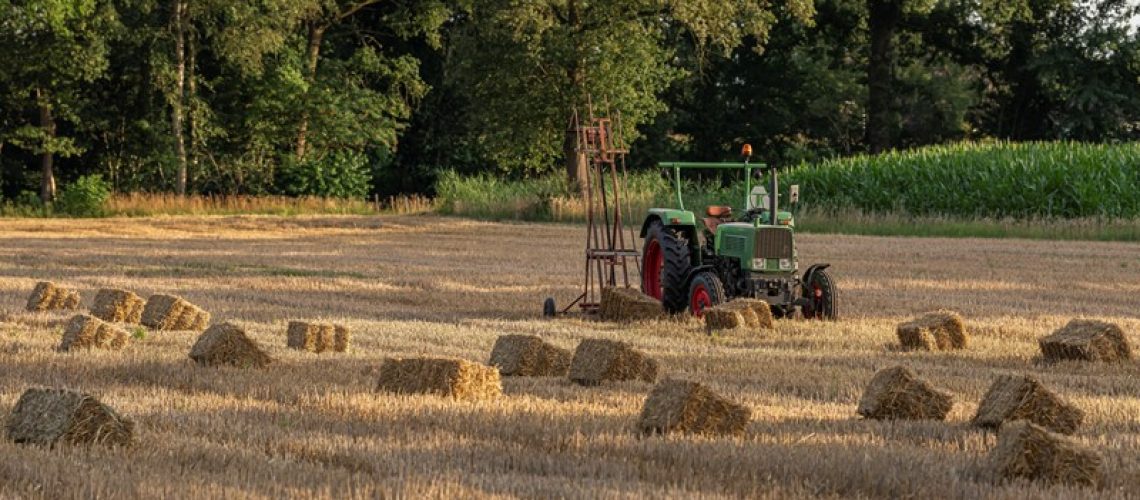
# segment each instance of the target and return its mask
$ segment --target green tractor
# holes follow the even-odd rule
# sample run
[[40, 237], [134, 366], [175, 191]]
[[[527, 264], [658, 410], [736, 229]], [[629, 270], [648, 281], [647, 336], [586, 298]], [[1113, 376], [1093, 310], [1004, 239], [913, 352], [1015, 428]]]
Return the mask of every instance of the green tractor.
[[[794, 222], [792, 213], [778, 209], [778, 171], [765, 165], [748, 163], [752, 148], [744, 146], [744, 163], [695, 163], [661, 162], [660, 167], [671, 169], [678, 208], [650, 208], [640, 233], [644, 243], [642, 255], [642, 292], [661, 300], [666, 311], [675, 314], [687, 311], [700, 317], [704, 309], [739, 297], [762, 299], [768, 302], [775, 317], [793, 317], [798, 309], [804, 318], [833, 320], [838, 318], [838, 292], [835, 281], [826, 270], [830, 264], [811, 264], [800, 277], [794, 235]], [[735, 215], [731, 206], [708, 206], [700, 223], [694, 213], [685, 209], [681, 191], [681, 172], [688, 169], [724, 169], [743, 170], [745, 175], [745, 204], [743, 214]], [[769, 187], [750, 187], [754, 171], [769, 174]], [[798, 202], [798, 186], [793, 185], [790, 195], [792, 205]]]

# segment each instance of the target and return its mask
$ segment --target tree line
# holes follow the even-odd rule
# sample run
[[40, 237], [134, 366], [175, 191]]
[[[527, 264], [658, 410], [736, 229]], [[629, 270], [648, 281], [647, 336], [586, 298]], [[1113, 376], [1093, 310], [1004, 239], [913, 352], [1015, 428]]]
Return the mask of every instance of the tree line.
[[526, 177], [559, 170], [573, 180], [582, 176], [567, 129], [574, 109], [584, 110], [589, 98], [598, 110], [620, 117], [635, 169], [664, 158], [715, 160], [734, 157], [740, 142], [751, 142], [765, 162], [784, 164], [967, 139], [1129, 141], [1140, 135], [1140, 39], [1134, 25], [1140, 8], [1122, 0], [361, 0], [0, 0], [0, 196], [30, 202], [53, 200], [58, 184], [97, 175], [114, 190], [343, 196], [427, 192], [440, 170]]

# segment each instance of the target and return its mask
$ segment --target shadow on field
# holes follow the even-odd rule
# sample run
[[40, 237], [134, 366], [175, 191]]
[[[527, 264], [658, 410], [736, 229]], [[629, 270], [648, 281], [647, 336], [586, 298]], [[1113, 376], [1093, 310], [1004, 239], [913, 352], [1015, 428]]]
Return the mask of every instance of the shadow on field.
[[889, 442], [897, 444], [940, 449], [952, 448], [956, 451], [980, 451], [989, 448], [983, 444], [996, 442], [993, 433], [971, 425], [968, 421], [904, 420], [872, 420], [856, 416], [853, 407], [851, 418], [829, 419], [794, 417], [782, 417], [777, 420], [753, 420], [749, 432], [780, 436], [794, 443], [817, 441], [830, 442]]
[[508, 397], [524, 396], [559, 403], [589, 402], [593, 404], [623, 404], [632, 397], [639, 402], [644, 399], [653, 388], [653, 384], [638, 381], [608, 382], [595, 386], [583, 386], [573, 382], [565, 377], [502, 377], [504, 395]]
[[[859, 432], [852, 428], [829, 429], [794, 420], [779, 429], [753, 428], [749, 439], [670, 436], [637, 439], [633, 429], [637, 414], [617, 415], [583, 412], [554, 413], [520, 408], [500, 408], [491, 403], [453, 402], [427, 398], [377, 395], [375, 406], [358, 401], [343, 407], [282, 406], [178, 412], [178, 427], [156, 421], [153, 429], [178, 432], [206, 442], [199, 448], [216, 450], [193, 458], [205, 470], [226, 470], [234, 448], [253, 453], [270, 464], [293, 463], [326, 471], [333, 469], [380, 478], [406, 477], [409, 472], [428, 471], [435, 477], [457, 481], [484, 493], [520, 494], [518, 476], [543, 478], [535, 488], [567, 481], [583, 485], [604, 486], [619, 478], [652, 487], [663, 487], [684, 476], [687, 489], [751, 497], [767, 485], [795, 486], [809, 481], [814, 494], [854, 494], [890, 497], [932, 497], [956, 481], [973, 481], [979, 460], [977, 453], [932, 454], [919, 448], [938, 445], [940, 440], [961, 440], [970, 432], [956, 428], [937, 435], [920, 425], [900, 432], [874, 428], [874, 424], [855, 422], [871, 429], [871, 437], [841, 436], [840, 432]], [[833, 431], [842, 445], [807, 441], [772, 443], [762, 439], [766, 435], [794, 436], [796, 431], [814, 436]], [[157, 414], [142, 417], [160, 419], [174, 417]], [[283, 476], [282, 485], [294, 480]]]
[[378, 363], [371, 360], [346, 358], [323, 360], [292, 359], [278, 359], [264, 369], [200, 366], [191, 360], [153, 361], [122, 360], [113, 364], [106, 363], [88, 366], [68, 377], [92, 385], [122, 386], [161, 389], [192, 395], [207, 393], [228, 397], [257, 399], [292, 405], [305, 396], [332, 392], [341, 393], [368, 392], [375, 383], [369, 374]]

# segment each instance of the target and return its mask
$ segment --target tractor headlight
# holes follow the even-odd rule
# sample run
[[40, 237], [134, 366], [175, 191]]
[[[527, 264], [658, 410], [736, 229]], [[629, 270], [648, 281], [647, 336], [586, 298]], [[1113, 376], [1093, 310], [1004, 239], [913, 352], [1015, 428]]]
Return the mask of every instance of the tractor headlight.
[[793, 268], [792, 259], [780, 259], [779, 266], [781, 270], [790, 270]]
[[761, 259], [753, 259], [753, 263], [752, 267], [756, 270], [764, 270], [766, 267], [766, 263], [765, 259]]

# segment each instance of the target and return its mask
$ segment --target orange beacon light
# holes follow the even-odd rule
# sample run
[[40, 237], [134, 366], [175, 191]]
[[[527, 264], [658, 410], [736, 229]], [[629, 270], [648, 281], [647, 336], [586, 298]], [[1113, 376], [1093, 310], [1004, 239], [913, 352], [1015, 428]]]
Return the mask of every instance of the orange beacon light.
[[742, 148], [742, 153], [741, 151], [742, 156], [746, 157], [750, 157], [752, 154], [752, 146], [749, 144], [744, 144]]

